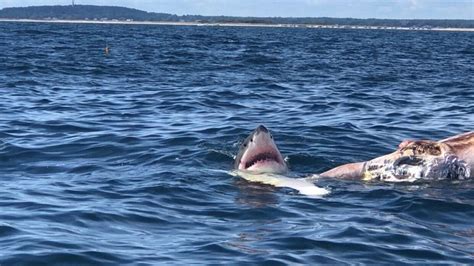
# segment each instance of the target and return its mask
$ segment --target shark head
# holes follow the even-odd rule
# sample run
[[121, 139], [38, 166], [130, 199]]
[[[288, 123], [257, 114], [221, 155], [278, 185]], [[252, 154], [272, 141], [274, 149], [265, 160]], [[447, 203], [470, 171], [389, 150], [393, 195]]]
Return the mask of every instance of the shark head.
[[262, 125], [260, 125], [247, 137], [241, 145], [235, 160], [234, 167], [237, 170], [259, 173], [284, 173], [288, 171], [288, 168], [282, 156], [275, 143], [272, 135], [267, 128]]

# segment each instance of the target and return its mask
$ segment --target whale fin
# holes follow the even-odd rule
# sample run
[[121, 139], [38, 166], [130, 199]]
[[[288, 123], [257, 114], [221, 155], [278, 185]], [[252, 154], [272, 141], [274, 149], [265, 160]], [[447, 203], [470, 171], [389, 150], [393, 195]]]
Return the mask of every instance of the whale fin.
[[240, 171], [233, 171], [231, 174], [235, 176], [239, 176], [248, 181], [252, 182], [256, 182], [264, 184], [271, 185], [277, 187], [284, 187], [291, 188], [297, 190], [301, 194], [309, 196], [320, 197], [329, 194], [330, 192], [329, 190], [316, 186], [310, 179], [304, 178], [291, 178], [284, 176], [275, 174], [263, 173], [262, 174], [248, 173]]

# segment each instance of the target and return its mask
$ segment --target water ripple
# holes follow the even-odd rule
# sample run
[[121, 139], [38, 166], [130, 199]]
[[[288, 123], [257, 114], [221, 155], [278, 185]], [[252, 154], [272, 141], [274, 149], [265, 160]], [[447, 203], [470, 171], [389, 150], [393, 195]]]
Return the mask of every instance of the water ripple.
[[[321, 199], [306, 198], [292, 190], [250, 183], [227, 174], [240, 143], [257, 124], [265, 124], [271, 129], [282, 152], [288, 159], [293, 176], [305, 176], [323, 171], [343, 163], [365, 160], [391, 151], [405, 138], [439, 139], [473, 129], [474, 119], [473, 56], [472, 33], [368, 30], [355, 30], [117, 25], [0, 23], [0, 90], [2, 94], [0, 124], [0, 265], [26, 265], [79, 264], [90, 265], [221, 264], [227, 262], [247, 264], [439, 264], [472, 264], [474, 249], [472, 221], [474, 217], [474, 183], [470, 181], [437, 183], [386, 184], [326, 179], [318, 180], [318, 185], [331, 189], [331, 195]], [[104, 55], [105, 44], [110, 45], [110, 55]]]

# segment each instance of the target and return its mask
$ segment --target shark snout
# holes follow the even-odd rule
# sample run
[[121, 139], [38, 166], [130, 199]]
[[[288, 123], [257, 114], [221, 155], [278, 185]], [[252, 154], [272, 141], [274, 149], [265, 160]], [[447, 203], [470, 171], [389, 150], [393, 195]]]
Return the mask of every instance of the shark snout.
[[269, 131], [265, 126], [261, 125], [260, 125], [255, 129], [255, 133], [257, 134], [262, 132], [265, 133], [269, 133]]

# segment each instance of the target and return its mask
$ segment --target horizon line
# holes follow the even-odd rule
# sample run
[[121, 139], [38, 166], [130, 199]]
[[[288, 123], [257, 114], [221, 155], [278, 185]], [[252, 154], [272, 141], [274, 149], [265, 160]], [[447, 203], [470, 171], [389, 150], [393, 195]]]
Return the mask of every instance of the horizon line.
[[400, 21], [407, 20], [455, 20], [474, 21], [474, 19], [452, 18], [384, 18], [366, 17], [362, 18], [358, 17], [343, 17], [313, 16], [315, 17], [309, 16], [246, 16], [224, 15], [211, 15], [189, 14], [181, 14], [163, 12], [149, 11], [132, 7], [123, 6], [115, 5], [102, 5], [80, 4], [70, 4], [68, 5], [44, 5], [22, 6], [9, 6], [1, 8], [0, 10], [7, 8], [23, 8], [36, 7], [59, 6], [63, 7], [72, 6], [85, 6], [108, 7], [117, 7], [130, 9], [150, 13], [162, 14], [166, 14], [180, 16], [191, 16], [214, 17], [221, 17], [244, 18], [318, 18], [341, 19], [369, 20], [402, 20]]

